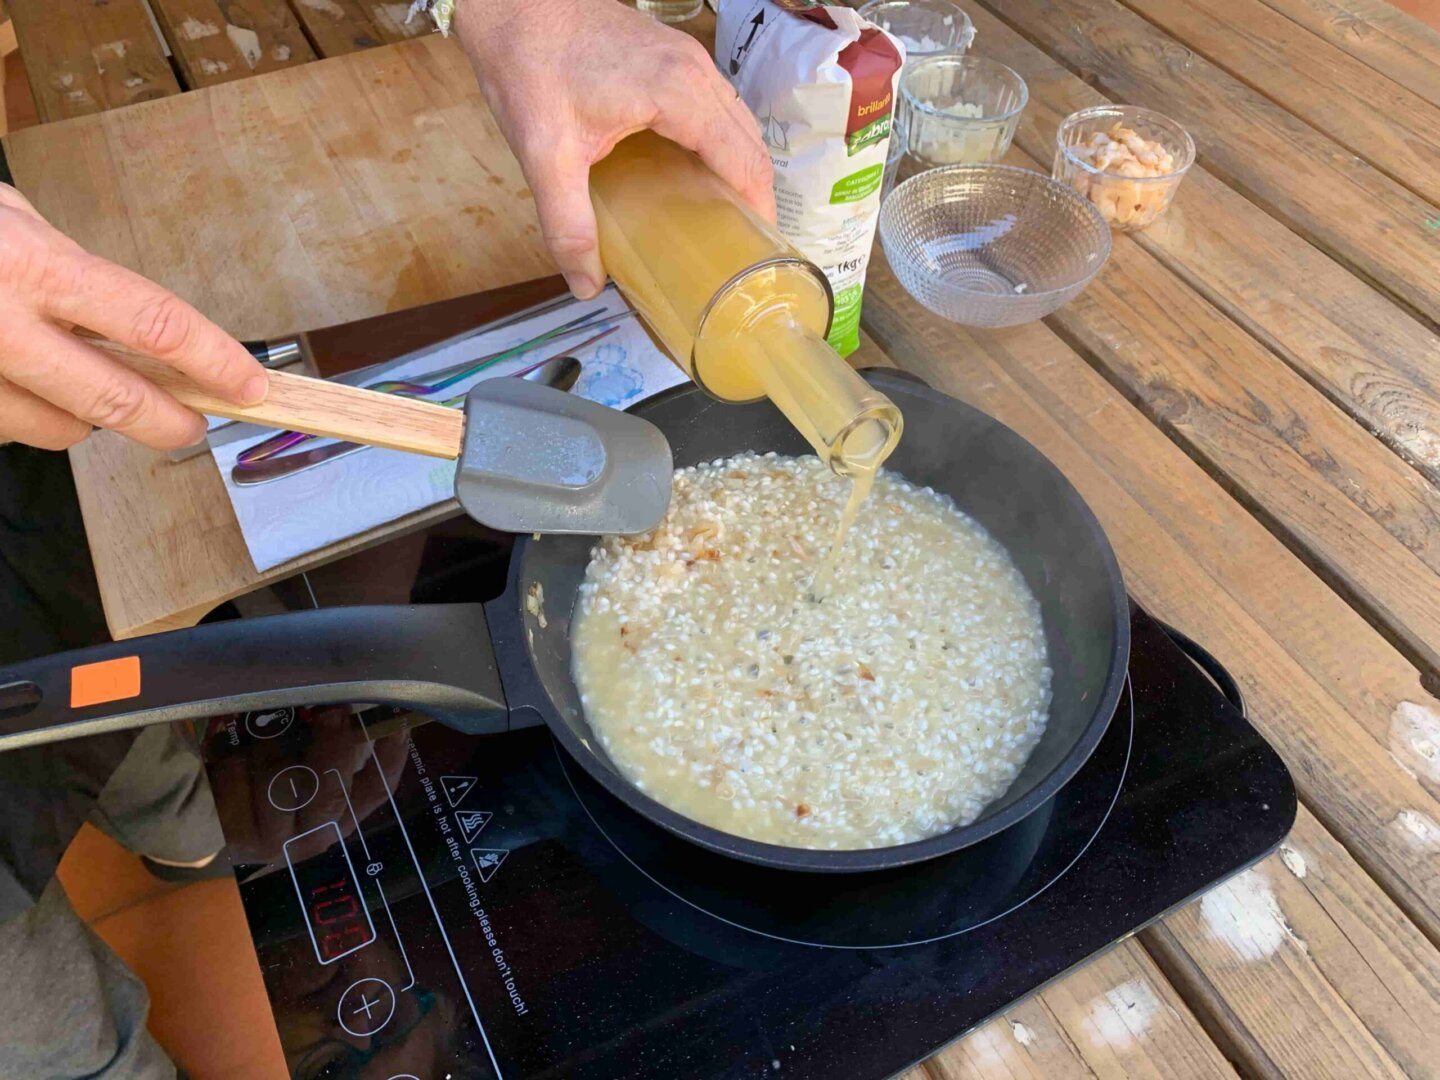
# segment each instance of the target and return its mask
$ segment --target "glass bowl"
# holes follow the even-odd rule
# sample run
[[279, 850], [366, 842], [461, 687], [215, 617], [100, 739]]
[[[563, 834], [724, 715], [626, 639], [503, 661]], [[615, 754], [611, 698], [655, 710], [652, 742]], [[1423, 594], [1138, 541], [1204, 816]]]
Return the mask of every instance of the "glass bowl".
[[903, 115], [897, 108], [893, 121], [887, 149], [887, 155], [882, 180], [881, 202], [889, 196], [897, 180], [900, 167], [906, 153], [907, 131]]
[[[1104, 105], [1081, 110], [1066, 117], [1057, 130], [1053, 177], [1093, 201], [1111, 227], [1120, 232], [1134, 232], [1149, 226], [1168, 208], [1181, 181], [1196, 158], [1193, 139], [1178, 123], [1159, 113], [1139, 107]], [[1099, 169], [1074, 151], [1096, 133], [1108, 134], [1118, 124], [1132, 130], [1142, 138], [1160, 144], [1174, 159], [1169, 170], [1153, 175], [1129, 176]]]
[[920, 168], [995, 161], [1004, 156], [1011, 144], [1020, 116], [1028, 100], [1028, 89], [1023, 79], [1008, 66], [983, 58], [944, 53], [908, 63], [902, 72], [900, 86], [907, 137], [906, 155]]
[[948, 166], [921, 173], [898, 185], [882, 206], [879, 228], [885, 255], [904, 288], [922, 305], [943, 318], [968, 326], [1005, 328], [1045, 317], [1078, 294], [1102, 267], [1111, 250], [1111, 233], [1096, 207], [1072, 189], [1040, 173], [1012, 166], [988, 164]]
[[907, 62], [940, 52], [964, 53], [974, 39], [975, 31], [972, 21], [964, 11], [949, 0], [871, 0], [860, 7], [859, 15], [899, 39], [905, 47]]

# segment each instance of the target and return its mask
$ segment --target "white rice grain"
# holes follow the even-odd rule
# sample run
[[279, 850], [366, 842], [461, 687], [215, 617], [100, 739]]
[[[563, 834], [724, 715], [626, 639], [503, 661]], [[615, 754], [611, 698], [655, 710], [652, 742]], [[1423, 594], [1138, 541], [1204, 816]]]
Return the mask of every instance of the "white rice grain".
[[829, 549], [850, 486], [813, 458], [746, 455], [675, 472], [672, 507], [660, 527], [643, 537], [609, 538], [595, 548], [574, 616], [574, 669], [588, 721], [620, 771], [662, 803], [690, 817], [731, 833], [787, 846], [849, 849], [888, 846], [922, 839], [972, 821], [1011, 784], [1045, 730], [1051, 679], [1038, 604], [1003, 548], [946, 497], [884, 472], [847, 540], [831, 588], [821, 603], [808, 596], [816, 571]]

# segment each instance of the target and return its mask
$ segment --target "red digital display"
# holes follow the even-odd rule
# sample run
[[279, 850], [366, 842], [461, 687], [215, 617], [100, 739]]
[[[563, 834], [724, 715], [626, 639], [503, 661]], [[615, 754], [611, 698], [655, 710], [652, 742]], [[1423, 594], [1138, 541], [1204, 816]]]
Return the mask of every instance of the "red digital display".
[[[375, 939], [376, 933], [342, 835], [335, 823], [330, 822], [286, 842], [285, 848], [292, 876], [319, 962], [328, 964], [363, 947]], [[313, 850], [315, 833], [329, 833], [331, 840], [324, 850], [297, 861], [292, 855], [301, 837], [310, 837], [305, 849]]]
[[370, 940], [373, 934], [369, 920], [349, 881], [343, 878], [311, 888], [309, 909], [311, 922], [314, 927], [317, 947], [323, 962], [337, 958], [356, 949]]

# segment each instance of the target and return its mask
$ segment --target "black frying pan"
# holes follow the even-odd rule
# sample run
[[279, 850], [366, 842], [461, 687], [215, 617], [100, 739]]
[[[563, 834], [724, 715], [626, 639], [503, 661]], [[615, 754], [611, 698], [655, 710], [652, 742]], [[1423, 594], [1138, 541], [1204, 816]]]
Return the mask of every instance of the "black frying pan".
[[[569, 622], [593, 541], [582, 536], [516, 540], [507, 593], [488, 604], [336, 608], [220, 623], [67, 653], [0, 670], [0, 750], [155, 723], [276, 707], [333, 702], [374, 702], [412, 708], [467, 733], [490, 734], [545, 723], [570, 755], [599, 783], [637, 812], [701, 847], [748, 861], [792, 870], [865, 871], [906, 865], [966, 847], [1022, 819], [1051, 798], [1085, 762], [1107, 728], [1122, 689], [1129, 649], [1128, 604], [1117, 562], [1102, 530], [1075, 490], [1043, 456], [1016, 434], [973, 408], [894, 373], [873, 372], [868, 375], [903, 411], [907, 431], [889, 465], [911, 481], [947, 493], [1007, 548], [1041, 604], [1053, 676], [1051, 714], [1043, 736], [1015, 783], [972, 824], [926, 840], [887, 848], [837, 851], [788, 848], [740, 838], [684, 818], [641, 793], [617, 771], [589, 732], [570, 673]], [[772, 405], [723, 405], [688, 385], [636, 407], [665, 433], [680, 467], [749, 450], [804, 454], [809, 447]], [[536, 584], [543, 587], [545, 626], [526, 609], [525, 598]]]

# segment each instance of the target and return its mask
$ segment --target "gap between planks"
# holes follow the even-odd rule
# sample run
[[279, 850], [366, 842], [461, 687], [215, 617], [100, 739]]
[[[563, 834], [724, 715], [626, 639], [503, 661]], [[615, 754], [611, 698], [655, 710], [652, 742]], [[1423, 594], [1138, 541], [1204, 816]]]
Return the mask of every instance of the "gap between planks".
[[1410, 630], [1384, 607], [1381, 600], [1370, 595], [1308, 546], [1299, 526], [1292, 526], [1279, 513], [1267, 507], [1261, 495], [1252, 492], [1242, 481], [1235, 479], [1198, 441], [1166, 417], [1165, 410], [1132, 386], [1076, 330], [1054, 314], [1045, 318], [1045, 325], [1130, 404], [1168, 436], [1170, 440], [1312, 572], [1353, 609], [1416, 669], [1423, 685], [1434, 694], [1440, 686], [1440, 656], [1426, 648], [1423, 638]]
[[[1383, 294], [1197, 164], [1191, 170], [1166, 216], [1130, 239], [1162, 262], [1203, 298], [1275, 353], [1294, 371], [1434, 483], [1440, 481], [1440, 375], [1425, 359], [1440, 354], [1440, 338]], [[1069, 111], [1111, 101], [986, 10], [974, 8], [974, 18], [989, 55], [1005, 61], [1028, 79], [1031, 104], [1017, 131], [1016, 144], [1042, 162], [1054, 155], [1054, 129]]]
[[[1128, 11], [1250, 90], [1306, 124], [1432, 206], [1440, 202], [1440, 112], [1429, 102], [1258, 0], [1189, 0], [1177, 5], [1168, 0], [1116, 0]], [[1325, 116], [1318, 101], [1309, 100], [1308, 83], [1323, 80], [1333, 87]], [[1372, 115], [1359, 117], [1350, 111], [1358, 105]], [[1259, 55], [1262, 48], [1281, 55]], [[1298, 84], [1285, 85], [1292, 76]]]
[[1432, 26], [1385, 0], [1263, 0], [1266, 5], [1434, 104], [1440, 105], [1440, 18]]
[[[1192, 310], [1176, 300], [1177, 320], [1172, 327], [1163, 311], [1141, 330], [1106, 312], [1124, 303], [1108, 291], [1117, 274], [1135, 282], [1135, 301], [1154, 301], [1137, 281], [1153, 280], [1158, 293], [1173, 287], [1188, 295], [1190, 288], [1161, 262], [1149, 275], [1151, 254], [1120, 235], [1111, 264], [1088, 292], [1044, 322], [1125, 398], [1161, 430], [1433, 682], [1440, 674], [1440, 566], [1434, 565], [1435, 553], [1408, 546], [1409, 529], [1424, 530], [1440, 519], [1440, 494], [1417, 472], [1354, 424], [1353, 418], [1319, 395], [1313, 403], [1289, 398], [1282, 374], [1295, 375], [1285, 360], [1202, 299]], [[1252, 416], [1222, 395], [1232, 374], [1226, 369], [1206, 383], [1206, 373], [1187, 374], [1182, 364], [1174, 394], [1152, 385], [1154, 375], [1121, 353], [1129, 334], [1143, 347], [1146, 327], [1159, 336], [1149, 339], [1157, 355], [1166, 356], [1170, 336], [1202, 334], [1231, 365], [1272, 362], [1277, 371], [1258, 382]], [[1274, 420], [1288, 406], [1293, 412], [1285, 427], [1299, 425], [1301, 445], [1335, 463], [1336, 478], [1326, 475], [1284, 439]], [[1395, 493], [1388, 510], [1359, 502], [1336, 480], [1358, 476]], [[1280, 456], [1260, 466], [1240, 442], [1254, 433]], [[1356, 570], [1352, 538], [1365, 537], [1377, 553], [1375, 559]], [[1034, 169], [1036, 162], [1016, 149], [1007, 160]], [[1191, 393], [1194, 404], [1175, 415], [1174, 399]], [[1332, 508], [1316, 518], [1303, 516], [1328, 501]]]
[[[1440, 626], [1435, 625], [1437, 607], [1400, 583], [1420, 573], [1428, 583], [1440, 579], [1432, 550], [1414, 540], [1437, 514], [1434, 469], [1420, 470], [1410, 455], [1396, 453], [1395, 436], [1377, 441], [1370, 437], [1378, 425], [1364, 411], [1375, 403], [1349, 402], [1322, 386], [1315, 402], [1301, 401], [1285, 383], [1288, 376], [1307, 389], [1322, 381], [1270, 334], [1254, 334], [1254, 320], [1237, 318], [1244, 311], [1208, 290], [1198, 290], [1200, 303], [1181, 304], [1172, 333], [1208, 333], [1219, 352], [1239, 363], [1262, 358], [1275, 366], [1258, 387], [1257, 418], [1213, 404], [1209, 396], [1223, 391], [1228, 371], [1222, 367], [1213, 387], [1200, 370], [1194, 420], [1170, 420], [1164, 401], [1150, 401], [1146, 393], [1164, 395], [1163, 389], [1148, 388], [1144, 365], [1137, 366], [1123, 349], [1129, 335], [1144, 334], [1119, 316], [1106, 317], [1105, 275], [1095, 287], [1047, 322], [1108, 381], [1167, 433], [1184, 451], [1270, 528], [1290, 549], [1347, 599], [1434, 684], [1439, 659]], [[1183, 259], [1191, 249], [1206, 247], [1205, 237], [1187, 246], [1184, 225], [1168, 243], [1121, 237], [1108, 276], [1158, 258], [1157, 289], [1179, 288], [1189, 297], [1192, 283], [1204, 267], [1186, 268]], [[1239, 479], [1233, 478], [1223, 462], [1241, 452], [1229, 438], [1233, 425], [1259, 422], [1283, 461], [1276, 465], [1292, 492], [1277, 514], [1245, 485], [1269, 480], [1269, 475], [1255, 478], [1255, 462], [1241, 461]], [[975, 15], [984, 40], [999, 41], [1001, 58], [1031, 75], [1044, 57], [983, 11]], [[1053, 103], [1045, 97], [1066, 91], [1044, 76], [1032, 79], [1032, 101], [1045, 112], [1043, 125], [1033, 116], [1021, 129], [1016, 144], [1035, 151], [1048, 144]], [[1332, 272], [1353, 295], [1342, 294], [1334, 301], [1345, 309], [1360, 307], [1369, 320], [1404, 321], [1407, 316], [1336, 268]], [[1306, 335], [1296, 344], [1313, 359], [1335, 349], [1306, 322], [1301, 330], [1290, 323], [1290, 333]], [[1196, 219], [1195, 229], [1214, 236], [1224, 232], [1212, 219], [1222, 208], [1213, 196], [1197, 192], [1195, 200], [1209, 217]], [[1415, 415], [1429, 421], [1440, 415], [1440, 403], [1426, 387], [1411, 387]], [[1353, 548], [1362, 536], [1389, 554], [1354, 574]], [[1296, 408], [1304, 442], [1290, 446], [1274, 423]], [[1293, 458], [1303, 451], [1335, 455], [1335, 476]], [[1297, 244], [1302, 243], [1238, 197], [1231, 197], [1232, 205]], [[1389, 510], [1364, 493], [1366, 477], [1388, 495]], [[1088, 91], [1060, 104], [1061, 111], [1100, 97]], [[1226, 191], [1199, 170], [1190, 183]], [[1374, 375], [1350, 370], [1347, 376], [1373, 385]], [[1397, 395], [1386, 390], [1378, 402], [1390, 410]], [[1169, 336], [1166, 310], [1162, 311], [1155, 328]], [[1359, 347], [1351, 330], [1340, 349]], [[1034, 52], [1034, 63], [1018, 54], [1022, 48]], [[1190, 199], [1183, 191], [1173, 215]], [[1405, 329], [1391, 327], [1392, 339]], [[1414, 325], [1412, 337], [1425, 334]], [[1346, 478], [1361, 480], [1357, 489]], [[1245, 257], [1253, 252], [1235, 247]]]
[[[1127, 95], [1113, 88], [1130, 82], [1152, 83], [1161, 77], [1153, 70], [1184, 54], [1183, 67], [1207, 66], [1210, 80], [1189, 79], [1191, 89], [1202, 87], [1207, 98], [1223, 98], [1231, 106], [1237, 89], [1251, 98], [1243, 104], [1271, 111], [1269, 127], [1248, 118], [1233, 129], [1249, 137], [1260, 133], [1266, 146], [1242, 147], [1234, 137], [1207, 139], [1204, 121], [1187, 121], [1169, 93], [1170, 102], [1139, 101], [1175, 117], [1201, 136], [1197, 140], [1197, 162], [1306, 242], [1389, 296], [1429, 329], [1440, 330], [1440, 273], [1426, 273], [1427, 264], [1440, 265], [1429, 236], [1411, 236], [1407, 223], [1440, 219], [1440, 210], [1341, 148], [1332, 138], [1248, 88], [1183, 44], [1167, 36], [1116, 0], [978, 0], [994, 17], [1072, 75], [1111, 98], [1155, 97], [1154, 93]], [[1347, 174], [1333, 168], [1324, 178], [1331, 186], [1356, 189], [1348, 213], [1341, 213], [1331, 195], [1317, 199], [1296, 174], [1282, 180], [1252, 161], [1275, 149], [1275, 143], [1298, 141], [1310, 156], [1338, 154], [1357, 163]], [[1391, 237], [1389, 243], [1366, 249], [1356, 231], [1364, 223]], [[1129, 68], [1113, 55], [1116, 40], [1141, 61]], [[1306, 157], [1287, 144], [1290, 161], [1304, 163]], [[1354, 208], [1374, 205], [1375, 213], [1357, 214]]]

